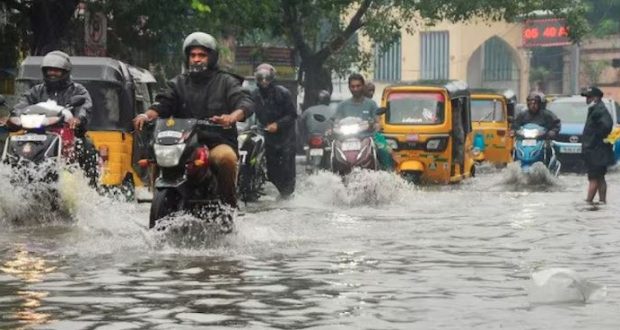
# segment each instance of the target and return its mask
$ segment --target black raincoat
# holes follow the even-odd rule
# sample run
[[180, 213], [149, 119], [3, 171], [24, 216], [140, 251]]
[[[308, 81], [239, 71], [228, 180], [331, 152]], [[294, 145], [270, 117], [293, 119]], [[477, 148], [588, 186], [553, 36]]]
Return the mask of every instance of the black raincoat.
[[[178, 118], [187, 118], [206, 119], [218, 115], [229, 114], [238, 109], [242, 109], [247, 119], [253, 112], [254, 104], [248, 93], [241, 88], [242, 78], [220, 70], [216, 69], [194, 74], [184, 73], [177, 76], [167, 83], [168, 87], [165, 91], [156, 96], [156, 102], [151, 108], [157, 112], [161, 118], [166, 118], [172, 116]], [[237, 133], [235, 125], [231, 129], [227, 129], [220, 133], [210, 133], [204, 139], [210, 149], [222, 143], [230, 145], [234, 150], [238, 150]]]
[[613, 120], [603, 102], [598, 102], [589, 108], [586, 121], [583, 132], [582, 139], [582, 155], [585, 163], [588, 168], [599, 167], [605, 167], [614, 164], [614, 155], [612, 145], [603, 141], [610, 133], [613, 127]]

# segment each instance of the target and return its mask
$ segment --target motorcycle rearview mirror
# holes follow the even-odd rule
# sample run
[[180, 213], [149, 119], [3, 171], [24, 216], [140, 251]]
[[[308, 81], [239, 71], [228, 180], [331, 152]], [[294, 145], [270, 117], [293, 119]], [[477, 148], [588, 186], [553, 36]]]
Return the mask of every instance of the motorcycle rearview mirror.
[[324, 122], [328, 119], [323, 115], [319, 114], [313, 114], [313, 118], [318, 121], [320, 122]]
[[82, 105], [86, 102], [86, 98], [82, 96], [74, 96], [72, 97], [71, 97], [69, 105], [73, 107], [77, 107]]
[[381, 107], [376, 109], [375, 114], [378, 116], [382, 115], [386, 113], [388, 109], [385, 107]]

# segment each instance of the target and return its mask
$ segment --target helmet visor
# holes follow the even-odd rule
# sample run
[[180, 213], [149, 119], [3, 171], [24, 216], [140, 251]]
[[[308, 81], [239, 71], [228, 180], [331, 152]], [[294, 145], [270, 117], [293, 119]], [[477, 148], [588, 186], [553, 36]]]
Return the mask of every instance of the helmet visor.
[[257, 70], [255, 74], [256, 81], [259, 82], [265, 81], [269, 82], [273, 81], [274, 75], [268, 70]]

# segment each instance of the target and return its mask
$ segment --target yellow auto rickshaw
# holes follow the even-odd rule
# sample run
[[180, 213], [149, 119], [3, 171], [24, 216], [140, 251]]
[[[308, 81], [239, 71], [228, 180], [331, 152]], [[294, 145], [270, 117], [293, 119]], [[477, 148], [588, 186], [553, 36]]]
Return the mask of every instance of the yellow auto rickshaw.
[[472, 131], [470, 109], [470, 93], [466, 83], [459, 81], [417, 81], [419, 82], [402, 83], [386, 87], [383, 92], [380, 125], [387, 142], [392, 150], [397, 172], [413, 182], [449, 183], [458, 182], [473, 175], [476, 170], [472, 152]]
[[514, 116], [514, 112], [516, 101], [516, 95], [510, 90], [502, 91], [487, 89], [471, 89], [471, 107], [472, 123], [474, 135], [473, 151], [476, 161], [485, 161], [497, 165], [505, 165], [512, 161], [512, 156], [514, 144], [513, 139], [509, 134], [510, 124]]
[[[104, 191], [114, 188], [121, 188], [126, 196], [132, 198], [136, 196], [136, 189], [148, 188], [150, 177], [149, 170], [139, 167], [137, 162], [148, 153], [148, 132], [140, 133], [133, 133], [132, 120], [137, 114], [145, 111], [152, 102], [152, 89], [156, 82], [153, 76], [146, 70], [134, 67], [115, 59], [103, 57], [78, 57], [71, 57], [72, 68], [71, 79], [85, 86], [92, 98], [93, 106], [87, 134], [95, 146], [101, 161], [99, 187]], [[40, 65], [43, 57], [27, 57], [22, 63], [16, 80], [18, 93], [22, 93], [35, 84], [41, 82], [42, 76]]]

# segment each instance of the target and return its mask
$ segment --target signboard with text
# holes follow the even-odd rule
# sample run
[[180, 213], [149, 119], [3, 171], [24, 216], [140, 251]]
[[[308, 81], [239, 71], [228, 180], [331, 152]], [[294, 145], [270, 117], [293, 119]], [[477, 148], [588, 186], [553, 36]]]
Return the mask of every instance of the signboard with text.
[[563, 46], [572, 44], [569, 35], [565, 20], [560, 18], [551, 18], [547, 19], [535, 19], [525, 20], [522, 33], [523, 47], [542, 47]]

